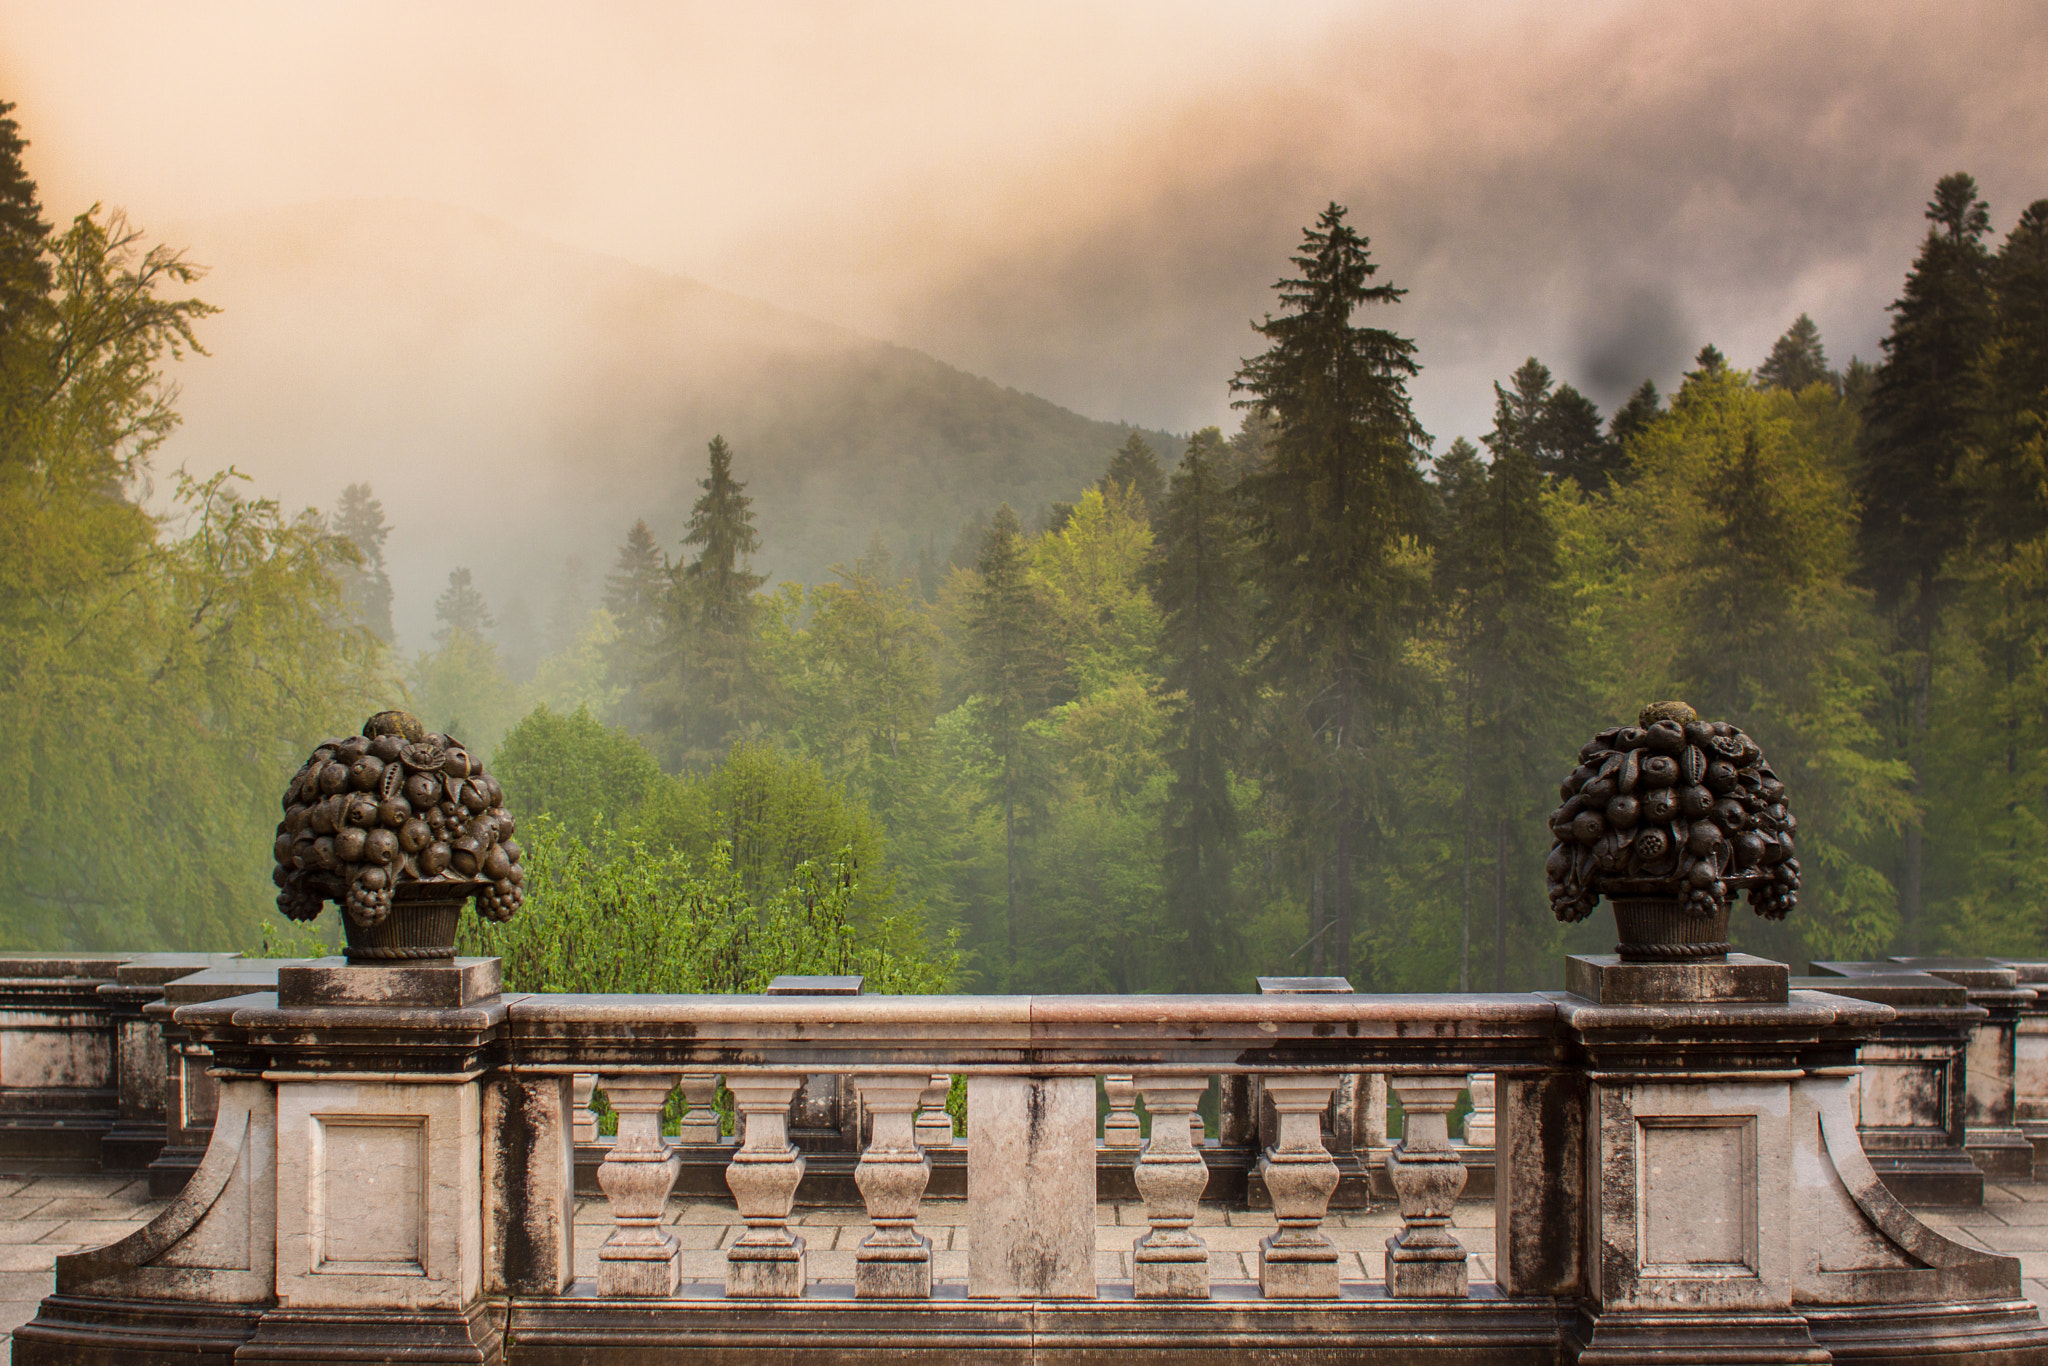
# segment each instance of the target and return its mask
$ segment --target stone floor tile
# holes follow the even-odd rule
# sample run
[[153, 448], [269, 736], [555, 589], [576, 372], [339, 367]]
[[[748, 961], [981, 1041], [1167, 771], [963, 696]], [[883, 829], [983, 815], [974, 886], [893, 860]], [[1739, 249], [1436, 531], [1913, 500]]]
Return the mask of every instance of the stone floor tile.
[[1369, 1269], [1367, 1264], [1357, 1251], [1346, 1251], [1339, 1254], [1338, 1262], [1339, 1280], [1347, 1282], [1362, 1282], [1378, 1278], [1377, 1270]]
[[1139, 1231], [1131, 1228], [1118, 1226], [1098, 1226], [1095, 1231], [1095, 1249], [1099, 1252], [1129, 1252]]
[[698, 1250], [694, 1251], [685, 1251], [679, 1254], [680, 1275], [684, 1279], [700, 1279], [723, 1282], [725, 1275], [727, 1261], [723, 1252]]
[[131, 1217], [131, 1211], [128, 1207], [86, 1197], [72, 1196], [58, 1196], [45, 1202], [34, 1213], [39, 1218], [123, 1220], [137, 1225], [142, 1221]]
[[808, 1279], [851, 1284], [854, 1279], [856, 1259], [853, 1251], [819, 1251], [809, 1247], [807, 1238], [806, 1273]]
[[964, 1225], [968, 1219], [967, 1201], [958, 1199], [928, 1200], [921, 1205], [919, 1220], [921, 1225]]
[[[864, 1209], [835, 1207], [831, 1208], [805, 1208], [794, 1211], [792, 1222], [808, 1226], [832, 1226], [865, 1225], [869, 1223], [869, 1217]], [[730, 1221], [737, 1218], [736, 1211], [730, 1206], [726, 1206], [724, 1213], [725, 1220]]]
[[671, 1202], [667, 1221], [675, 1223], [712, 1224], [731, 1224], [739, 1221], [735, 1208], [728, 1202], [700, 1201]]
[[50, 1266], [40, 1270], [26, 1271], [0, 1271], [0, 1301], [37, 1301], [54, 1291], [54, 1261]]
[[0, 1302], [0, 1329], [10, 1336], [14, 1329], [34, 1318], [39, 1311], [40, 1303], [39, 1299], [11, 1299]]
[[22, 1219], [18, 1220], [0, 1220], [0, 1244], [31, 1243], [38, 1241], [59, 1227], [65, 1221], [52, 1219]]
[[968, 1273], [968, 1258], [965, 1251], [934, 1252], [933, 1259], [933, 1272], [935, 1279], [939, 1279], [965, 1281]]
[[147, 1179], [123, 1174], [118, 1175], [79, 1174], [75, 1175], [40, 1175], [30, 1178], [20, 1194], [35, 1194], [53, 1197], [66, 1196], [100, 1199], [115, 1199], [123, 1192], [140, 1187], [139, 1199], [147, 1199]]
[[2027, 1202], [2048, 1202], [2048, 1182], [2036, 1182], [2024, 1184], [2016, 1184], [2000, 1188], [2008, 1191], [2019, 1200]]
[[140, 1225], [132, 1221], [80, 1218], [67, 1221], [49, 1234], [43, 1241], [72, 1243], [87, 1247], [98, 1247], [118, 1241], [136, 1230]]
[[56, 1245], [33, 1243], [29, 1244], [0, 1244], [0, 1271], [13, 1272], [54, 1272], [54, 1258], [61, 1253], [76, 1251], [81, 1245], [69, 1243]]
[[0, 1196], [0, 1221], [11, 1221], [30, 1217], [37, 1214], [52, 1202], [53, 1197], [33, 1194]]
[[1212, 1249], [1210, 1255], [1211, 1281], [1236, 1281], [1255, 1280], [1257, 1273], [1256, 1259], [1235, 1251], [1220, 1251]]
[[2015, 1202], [1998, 1207], [1996, 1213], [2001, 1222], [2014, 1227], [2048, 1226], [2048, 1203], [2036, 1202]]
[[2044, 1316], [2048, 1316], [2048, 1280], [2037, 1278], [2023, 1280], [2023, 1291], [2027, 1297]]
[[1128, 1281], [1130, 1277], [1127, 1255], [1114, 1252], [1098, 1251], [1095, 1260], [1097, 1281]]
[[729, 1236], [735, 1236], [734, 1228], [702, 1224], [672, 1226], [668, 1230], [677, 1240], [681, 1248], [688, 1251], [707, 1251], [723, 1249]]
[[1230, 1227], [1205, 1229], [1202, 1234], [1203, 1239], [1213, 1250], [1255, 1253], [1261, 1241], [1272, 1229]]
[[1229, 1209], [1227, 1213], [1229, 1225], [1233, 1227], [1254, 1227], [1270, 1230], [1277, 1227], [1276, 1217], [1271, 1210], [1251, 1210]]
[[1228, 1211], [1224, 1206], [1212, 1204], [1198, 1205], [1195, 1223], [1197, 1227], [1227, 1226], [1229, 1222]]

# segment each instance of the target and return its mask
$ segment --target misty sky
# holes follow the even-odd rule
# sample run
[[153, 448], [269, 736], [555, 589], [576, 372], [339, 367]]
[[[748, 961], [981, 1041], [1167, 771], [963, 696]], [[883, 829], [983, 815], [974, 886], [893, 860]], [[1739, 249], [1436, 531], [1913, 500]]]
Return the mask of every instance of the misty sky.
[[443, 200], [566, 242], [701, 279], [908, 345], [1089, 414], [1181, 430], [1229, 419], [1227, 384], [1301, 228], [1331, 198], [1346, 203], [1406, 302], [1382, 319], [1421, 343], [1418, 413], [1436, 436], [1478, 435], [1490, 418], [1490, 384], [1532, 351], [1609, 406], [1647, 374], [1667, 386], [1705, 340], [1751, 366], [1796, 313], [1813, 313], [1837, 362], [1874, 354], [1936, 177], [1963, 168], [1979, 176], [2001, 234], [2027, 200], [2048, 194], [2048, 19], [2039, 3], [1461, 4], [680, 4], [234, 4], [0, 0], [0, 98], [14, 100], [53, 216], [104, 199], [153, 229], [294, 202], [377, 196]]

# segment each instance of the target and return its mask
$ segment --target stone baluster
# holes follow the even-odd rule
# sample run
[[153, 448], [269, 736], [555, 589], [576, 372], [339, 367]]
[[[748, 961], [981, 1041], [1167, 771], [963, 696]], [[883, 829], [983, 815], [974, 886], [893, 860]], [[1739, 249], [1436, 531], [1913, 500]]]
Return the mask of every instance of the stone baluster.
[[660, 1224], [681, 1162], [661, 1133], [661, 1110], [677, 1079], [671, 1073], [606, 1076], [603, 1086], [618, 1120], [617, 1134], [598, 1169], [598, 1181], [610, 1204], [616, 1226], [599, 1252], [598, 1294], [604, 1297], [664, 1297], [673, 1295], [679, 1282], [678, 1239]]
[[[1198, 1150], [1206, 1146], [1208, 1136], [1204, 1120], [1198, 1109], [1191, 1109], [1188, 1117], [1191, 1145]], [[1204, 1092], [1208, 1089], [1205, 1081]], [[1151, 1105], [1148, 1098], [1147, 1105]]]
[[921, 1094], [914, 1129], [916, 1139], [921, 1149], [952, 1146], [955, 1140], [951, 1115], [946, 1108], [952, 1080], [950, 1074], [933, 1074]]
[[1158, 1077], [1136, 1083], [1153, 1120], [1151, 1139], [1145, 1143], [1133, 1177], [1146, 1206], [1150, 1230], [1135, 1241], [1133, 1257], [1133, 1294], [1139, 1299], [1208, 1299], [1210, 1292], [1208, 1250], [1202, 1239], [1191, 1230], [1208, 1175], [1206, 1162], [1189, 1140], [1201, 1118], [1194, 1110], [1207, 1088], [1207, 1077]]
[[579, 1145], [595, 1144], [599, 1139], [598, 1117], [592, 1105], [598, 1081], [597, 1073], [578, 1073], [572, 1075], [572, 1143]]
[[717, 1145], [721, 1140], [720, 1120], [715, 1104], [719, 1079], [716, 1074], [683, 1074], [680, 1085], [688, 1107], [680, 1125], [679, 1144], [687, 1146]]
[[917, 1076], [865, 1075], [853, 1077], [853, 1084], [871, 1120], [871, 1136], [854, 1173], [873, 1227], [856, 1252], [855, 1293], [858, 1298], [923, 1299], [931, 1295], [931, 1243], [915, 1226], [919, 1204], [930, 1179], [931, 1165], [917, 1141], [915, 1115], [921, 1096], [931, 1085], [929, 1078]]
[[1104, 1088], [1110, 1108], [1102, 1123], [1102, 1143], [1105, 1148], [1131, 1150], [1139, 1149], [1141, 1142], [1141, 1125], [1135, 1109], [1136, 1088], [1130, 1074], [1110, 1074], [1104, 1076]]
[[805, 1280], [804, 1241], [789, 1231], [788, 1218], [805, 1169], [804, 1159], [787, 1134], [789, 1105], [805, 1078], [791, 1073], [727, 1077], [727, 1086], [744, 1121], [744, 1141], [726, 1168], [726, 1181], [748, 1230], [727, 1250], [727, 1296], [734, 1298], [793, 1298], [803, 1295]]
[[1340, 1178], [1338, 1168], [1321, 1139], [1321, 1119], [1339, 1079], [1333, 1074], [1274, 1074], [1263, 1077], [1263, 1092], [1277, 1115], [1278, 1141], [1265, 1152], [1262, 1166], [1279, 1228], [1260, 1243], [1260, 1282], [1264, 1296], [1278, 1299], [1335, 1298], [1338, 1294], [1337, 1250], [1319, 1229]]
[[1489, 1149], [1496, 1147], [1496, 1094], [1495, 1073], [1472, 1073], [1467, 1080], [1472, 1107], [1465, 1119], [1463, 1127], [1463, 1140], [1467, 1147]]
[[1385, 1271], [1388, 1294], [1393, 1297], [1465, 1297], [1469, 1295], [1467, 1252], [1448, 1229], [1457, 1198], [1466, 1183], [1466, 1169], [1448, 1137], [1448, 1115], [1464, 1086], [1464, 1078], [1453, 1076], [1394, 1076], [1389, 1083], [1404, 1108], [1403, 1136], [1387, 1157], [1386, 1168], [1400, 1205], [1405, 1228], [1386, 1242]]

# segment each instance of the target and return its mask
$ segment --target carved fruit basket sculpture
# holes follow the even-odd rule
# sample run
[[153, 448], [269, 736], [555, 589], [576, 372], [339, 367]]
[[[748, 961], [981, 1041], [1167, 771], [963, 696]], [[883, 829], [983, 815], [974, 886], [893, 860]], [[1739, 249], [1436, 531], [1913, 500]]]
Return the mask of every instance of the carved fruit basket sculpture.
[[1744, 889], [1756, 914], [1781, 920], [1795, 907], [1800, 873], [1793, 838], [1798, 824], [1787, 808], [1785, 785], [1773, 774], [1756, 742], [1729, 723], [1704, 721], [1683, 702], [1659, 702], [1643, 709], [1637, 725], [1603, 730], [1580, 751], [1580, 764], [1559, 788], [1563, 803], [1549, 819], [1554, 841], [1546, 866], [1550, 903], [1559, 920], [1582, 921], [1603, 894], [1615, 905], [1621, 958], [1637, 961], [1694, 961], [1725, 956], [1730, 896]]
[[480, 914], [502, 922], [522, 905], [524, 880], [514, 818], [502, 805], [502, 790], [479, 761], [451, 736], [427, 733], [408, 712], [383, 712], [367, 720], [360, 735], [321, 742], [287, 788], [274, 847], [279, 908], [292, 919], [310, 922], [330, 899], [342, 910], [348, 958], [359, 961], [402, 961], [451, 957], [462, 903], [475, 896]]

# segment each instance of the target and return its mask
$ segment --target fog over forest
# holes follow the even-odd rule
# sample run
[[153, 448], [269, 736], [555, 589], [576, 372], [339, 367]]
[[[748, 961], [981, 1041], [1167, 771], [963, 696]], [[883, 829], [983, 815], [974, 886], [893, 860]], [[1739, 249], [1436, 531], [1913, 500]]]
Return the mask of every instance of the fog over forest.
[[[211, 805], [130, 829], [26, 762], [0, 794], [0, 924], [25, 944], [246, 945], [264, 933], [276, 794], [308, 746], [394, 701], [468, 740], [536, 817], [536, 866], [694, 877], [724, 858], [762, 907], [836, 858], [858, 886], [845, 910], [889, 981], [996, 988], [1183, 990], [1313, 965], [1382, 989], [1548, 984], [1549, 946], [1605, 947], [1600, 926], [1556, 927], [1543, 896], [1548, 811], [1584, 737], [1672, 694], [1754, 733], [1795, 790], [1807, 896], [1791, 922], [1744, 921], [1749, 944], [1784, 957], [2048, 947], [2044, 886], [2039, 548], [2038, 213], [2048, 189], [2048, 33], [2026, 5], [1575, 6], [1042, 6], [997, 14], [913, 4], [735, 17], [712, 7], [629, 6], [574, 25], [537, 8], [361, 6], [341, 15], [218, 3], [182, 11], [21, 3], [0, 17], [0, 101], [14, 104], [5, 451], [19, 510], [5, 695], [21, 729], [160, 800], [177, 773]], [[1370, 370], [1387, 404], [1315, 450], [1270, 320], [1334, 309], [1414, 348]], [[1290, 598], [1281, 486], [1325, 458], [1377, 471], [1333, 518], [1323, 605]], [[56, 381], [93, 281], [138, 281], [137, 345], [94, 391]], [[1275, 290], [1344, 259], [1392, 296]], [[1177, 597], [1189, 574], [1229, 584], [1224, 606]], [[121, 884], [175, 876], [178, 896], [146, 905]], [[107, 48], [110, 8], [138, 41]]]

